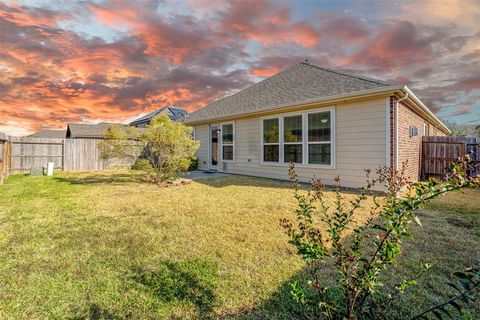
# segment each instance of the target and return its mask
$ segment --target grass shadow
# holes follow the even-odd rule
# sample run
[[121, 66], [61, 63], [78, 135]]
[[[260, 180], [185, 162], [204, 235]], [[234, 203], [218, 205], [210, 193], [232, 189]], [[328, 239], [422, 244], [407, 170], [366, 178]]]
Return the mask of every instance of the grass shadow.
[[282, 189], [291, 188], [291, 182], [284, 180], [273, 179], [267, 178], [257, 177], [242, 175], [230, 174], [227, 176], [216, 177], [194, 180], [194, 181], [198, 183], [206, 185], [210, 187], [220, 188], [232, 186], [262, 187], [265, 188], [280, 188]]
[[126, 318], [121, 316], [120, 316], [105, 309], [101, 307], [97, 304], [90, 304], [87, 311], [80, 315], [78, 315], [68, 318], [70, 320], [82, 320], [86, 319], [93, 320], [121, 320]]
[[87, 174], [65, 175], [54, 176], [54, 180], [61, 183], [65, 183], [77, 185], [109, 184], [112, 185], [121, 185], [131, 183], [137, 183], [142, 182], [142, 178], [140, 175], [128, 172], [114, 173], [91, 173]]
[[[468, 267], [477, 266], [480, 256], [479, 251], [475, 249], [475, 244], [479, 242], [472, 223], [460, 223], [452, 224], [447, 221], [458, 219], [459, 215], [446, 209], [442, 211], [423, 209], [416, 213], [422, 220], [423, 227], [415, 225], [411, 228], [413, 239], [405, 241], [401, 254], [398, 258], [398, 265], [388, 270], [379, 277], [386, 294], [396, 295], [395, 285], [399, 283], [404, 279], [409, 279], [421, 273], [420, 262], [433, 263], [433, 268], [418, 280], [418, 284], [409, 289], [403, 294], [398, 294], [391, 304], [384, 305], [381, 297], [377, 296], [379, 308], [387, 319], [408, 319], [435, 304], [446, 300], [448, 296], [453, 295], [457, 292], [445, 284], [452, 281], [454, 272], [463, 270]], [[306, 310], [292, 298], [292, 283], [297, 282], [302, 288], [308, 288], [309, 271], [305, 268], [280, 285], [277, 291], [259, 305], [252, 309], [239, 310], [233, 313], [221, 315], [221, 319], [235, 319], [239, 320], [256, 319], [318, 319], [323, 317], [313, 310]], [[335, 286], [334, 280], [335, 276], [333, 262], [331, 261], [322, 267], [320, 274], [322, 285], [332, 288]], [[480, 314], [480, 305], [470, 304], [462, 309], [462, 319], [476, 319], [476, 315]], [[341, 301], [341, 292], [335, 290], [332, 294], [336, 301]], [[480, 219], [477, 215], [473, 223], [479, 223]], [[343, 241], [350, 241], [352, 237], [348, 237]], [[308, 297], [313, 292], [307, 292]], [[457, 312], [454, 308], [451, 312]]]
[[[211, 177], [213, 178], [195, 180], [195, 182], [212, 187], [220, 188], [232, 186], [241, 186], [252, 187], [269, 188], [288, 189], [292, 189], [292, 184], [289, 180], [284, 180], [251, 176], [230, 174], [228, 176], [222, 177]], [[360, 188], [341, 187], [340, 189], [342, 193], [355, 195], [361, 192]], [[311, 187], [311, 183], [301, 182], [299, 184], [301, 188], [307, 189]], [[335, 189], [335, 186], [329, 185], [325, 185], [324, 187], [326, 191], [331, 191]], [[384, 192], [376, 191], [372, 191], [370, 193], [382, 195]]]
[[178, 304], [189, 304], [193, 306], [199, 318], [209, 318], [212, 314], [215, 301], [215, 289], [217, 277], [217, 269], [216, 265], [210, 262], [201, 260], [184, 260], [179, 262], [173, 261], [163, 261], [154, 270], [148, 269], [138, 268], [134, 270], [133, 280], [139, 284], [143, 290], [159, 301], [173, 305]]

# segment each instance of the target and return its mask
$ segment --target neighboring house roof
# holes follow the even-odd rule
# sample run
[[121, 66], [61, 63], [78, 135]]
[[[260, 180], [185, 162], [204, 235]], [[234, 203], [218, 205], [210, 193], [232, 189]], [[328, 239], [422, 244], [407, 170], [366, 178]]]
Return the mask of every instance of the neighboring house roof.
[[154, 111], [135, 120], [130, 123], [130, 125], [136, 125], [144, 123], [149, 123], [151, 119], [152, 118], [160, 114], [165, 114], [169, 116], [171, 120], [176, 121], [183, 121], [184, 119], [188, 114], [186, 110], [176, 107], [172, 105], [170, 105]]
[[185, 121], [186, 124], [199, 123], [259, 113], [306, 104], [339, 100], [352, 97], [363, 96], [386, 92], [398, 92], [409, 93], [412, 101], [417, 105], [419, 109], [441, 127], [444, 132], [448, 133], [449, 129], [405, 86], [376, 79], [369, 78], [338, 70], [323, 67], [306, 62], [299, 62], [291, 67], [246, 88], [230, 96], [225, 97], [211, 103], [205, 107], [190, 114]]
[[275, 109], [280, 106], [287, 105], [292, 105], [315, 98], [333, 96], [341, 94], [350, 93], [371, 89], [387, 87], [393, 84], [384, 81], [358, 76], [341, 71], [325, 68], [305, 62], [300, 62], [289, 68], [244, 89], [230, 96], [220, 99], [193, 113], [188, 116], [187, 123], [196, 122], [233, 115], [249, 113], [264, 110]]
[[66, 130], [55, 130], [45, 129], [32, 134], [27, 137], [38, 138], [54, 138], [58, 139], [65, 138], [66, 136]]
[[68, 124], [67, 129], [66, 137], [69, 138], [99, 138], [97, 139], [103, 138], [105, 130], [110, 126], [113, 125], [125, 126], [127, 125], [115, 123], [102, 122], [95, 124], [73, 124], [75, 123]]

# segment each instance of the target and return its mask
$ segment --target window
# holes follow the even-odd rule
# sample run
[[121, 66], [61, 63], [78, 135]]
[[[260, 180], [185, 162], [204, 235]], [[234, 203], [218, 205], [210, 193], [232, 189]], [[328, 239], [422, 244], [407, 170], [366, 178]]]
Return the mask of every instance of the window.
[[324, 108], [317, 111], [282, 115], [272, 118], [264, 118], [262, 121], [262, 162], [267, 164], [272, 163], [285, 164], [292, 162], [302, 165], [309, 165], [334, 168], [334, 140], [335, 132], [334, 127], [335, 121], [333, 108]]
[[430, 134], [430, 125], [428, 123], [424, 123], [424, 136], [429, 136]]
[[302, 151], [303, 147], [302, 140], [303, 135], [302, 132], [302, 115], [283, 117], [284, 147], [284, 162], [288, 162], [303, 163]]
[[221, 130], [222, 134], [222, 150], [221, 148], [222, 154], [222, 160], [225, 161], [233, 161], [234, 159], [234, 127], [233, 123], [225, 123], [227, 124], [222, 124]]
[[263, 120], [263, 161], [270, 162], [279, 162], [279, 148], [280, 144], [279, 135], [279, 118], [274, 118], [268, 119]]
[[331, 111], [324, 112], [312, 113], [308, 114], [308, 164], [312, 164], [331, 165]]

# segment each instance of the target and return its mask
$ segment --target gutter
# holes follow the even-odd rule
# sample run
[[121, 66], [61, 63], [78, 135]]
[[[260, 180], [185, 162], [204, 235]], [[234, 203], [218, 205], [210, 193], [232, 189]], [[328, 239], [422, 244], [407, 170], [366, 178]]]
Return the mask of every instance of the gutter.
[[405, 85], [402, 89], [411, 99], [417, 106], [419, 106], [422, 111], [435, 123], [440, 127], [445, 134], [449, 134], [452, 132], [451, 131], [436, 115], [430, 110], [425, 105], [418, 97], [416, 97], [414, 93]]

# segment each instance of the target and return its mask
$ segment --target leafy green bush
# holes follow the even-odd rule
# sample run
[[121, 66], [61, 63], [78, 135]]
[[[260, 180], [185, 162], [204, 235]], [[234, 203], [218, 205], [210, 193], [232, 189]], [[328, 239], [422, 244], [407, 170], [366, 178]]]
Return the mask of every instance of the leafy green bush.
[[193, 171], [198, 170], [198, 158], [194, 156], [194, 157], [191, 158], [191, 160], [190, 167], [189, 167], [188, 171]]
[[100, 145], [101, 157], [105, 159], [131, 157], [132, 154], [141, 154], [139, 160], [137, 160], [133, 167], [144, 172], [148, 179], [156, 183], [162, 183], [168, 180], [176, 179], [178, 176], [178, 172], [187, 171], [191, 165], [192, 159], [199, 146], [199, 142], [194, 140], [192, 136], [192, 128], [186, 126], [181, 123], [172, 121], [167, 115], [160, 115], [153, 118], [142, 135], [136, 128], [130, 127], [126, 128], [115, 126], [111, 126], [105, 133], [105, 138]]
[[[413, 275], [397, 284], [381, 282], [380, 276], [397, 265], [397, 258], [401, 251], [403, 240], [411, 238], [410, 229], [411, 222], [421, 223], [415, 212], [430, 200], [448, 192], [466, 188], [479, 188], [480, 178], [467, 177], [466, 170], [468, 165], [466, 159], [454, 164], [452, 171], [444, 181], [432, 180], [425, 182], [409, 183], [404, 174], [405, 164], [400, 172], [384, 167], [378, 169], [376, 178], [370, 178], [371, 171], [366, 170], [366, 185], [353, 201], [348, 202], [342, 197], [340, 179], [336, 178], [335, 201], [330, 205], [324, 193], [324, 187], [320, 180], [313, 180], [311, 188], [306, 192], [299, 189], [299, 183], [293, 162], [290, 166], [289, 174], [295, 190], [295, 197], [297, 201], [296, 220], [281, 219], [281, 223], [289, 238], [289, 242], [296, 247], [297, 253], [305, 262], [310, 273], [309, 288], [303, 288], [297, 283], [293, 283], [291, 292], [295, 300], [304, 306], [305, 312], [312, 317], [330, 319], [374, 319], [391, 317], [385, 313], [395, 298], [387, 293], [386, 287], [394, 287], [399, 294], [416, 284], [420, 275]], [[335, 267], [334, 287], [329, 287], [320, 281], [322, 269], [327, 263]], [[355, 220], [355, 214], [359, 208], [366, 205], [366, 201], [369, 197], [374, 200], [370, 208], [370, 216], [366, 222], [361, 224]], [[478, 275], [471, 277], [469, 287], [464, 287], [458, 296], [462, 296], [466, 290], [473, 291], [478, 285]], [[386, 192], [382, 197], [372, 192], [372, 188], [379, 184], [384, 185]], [[440, 314], [434, 307], [416, 316], [423, 317], [429, 313]], [[423, 264], [423, 273], [427, 272], [431, 265]], [[352, 234], [350, 241], [345, 241], [345, 236], [348, 232]], [[321, 224], [326, 225], [326, 232], [322, 231]], [[459, 306], [454, 298], [452, 306]], [[444, 309], [447, 304], [439, 306]]]

